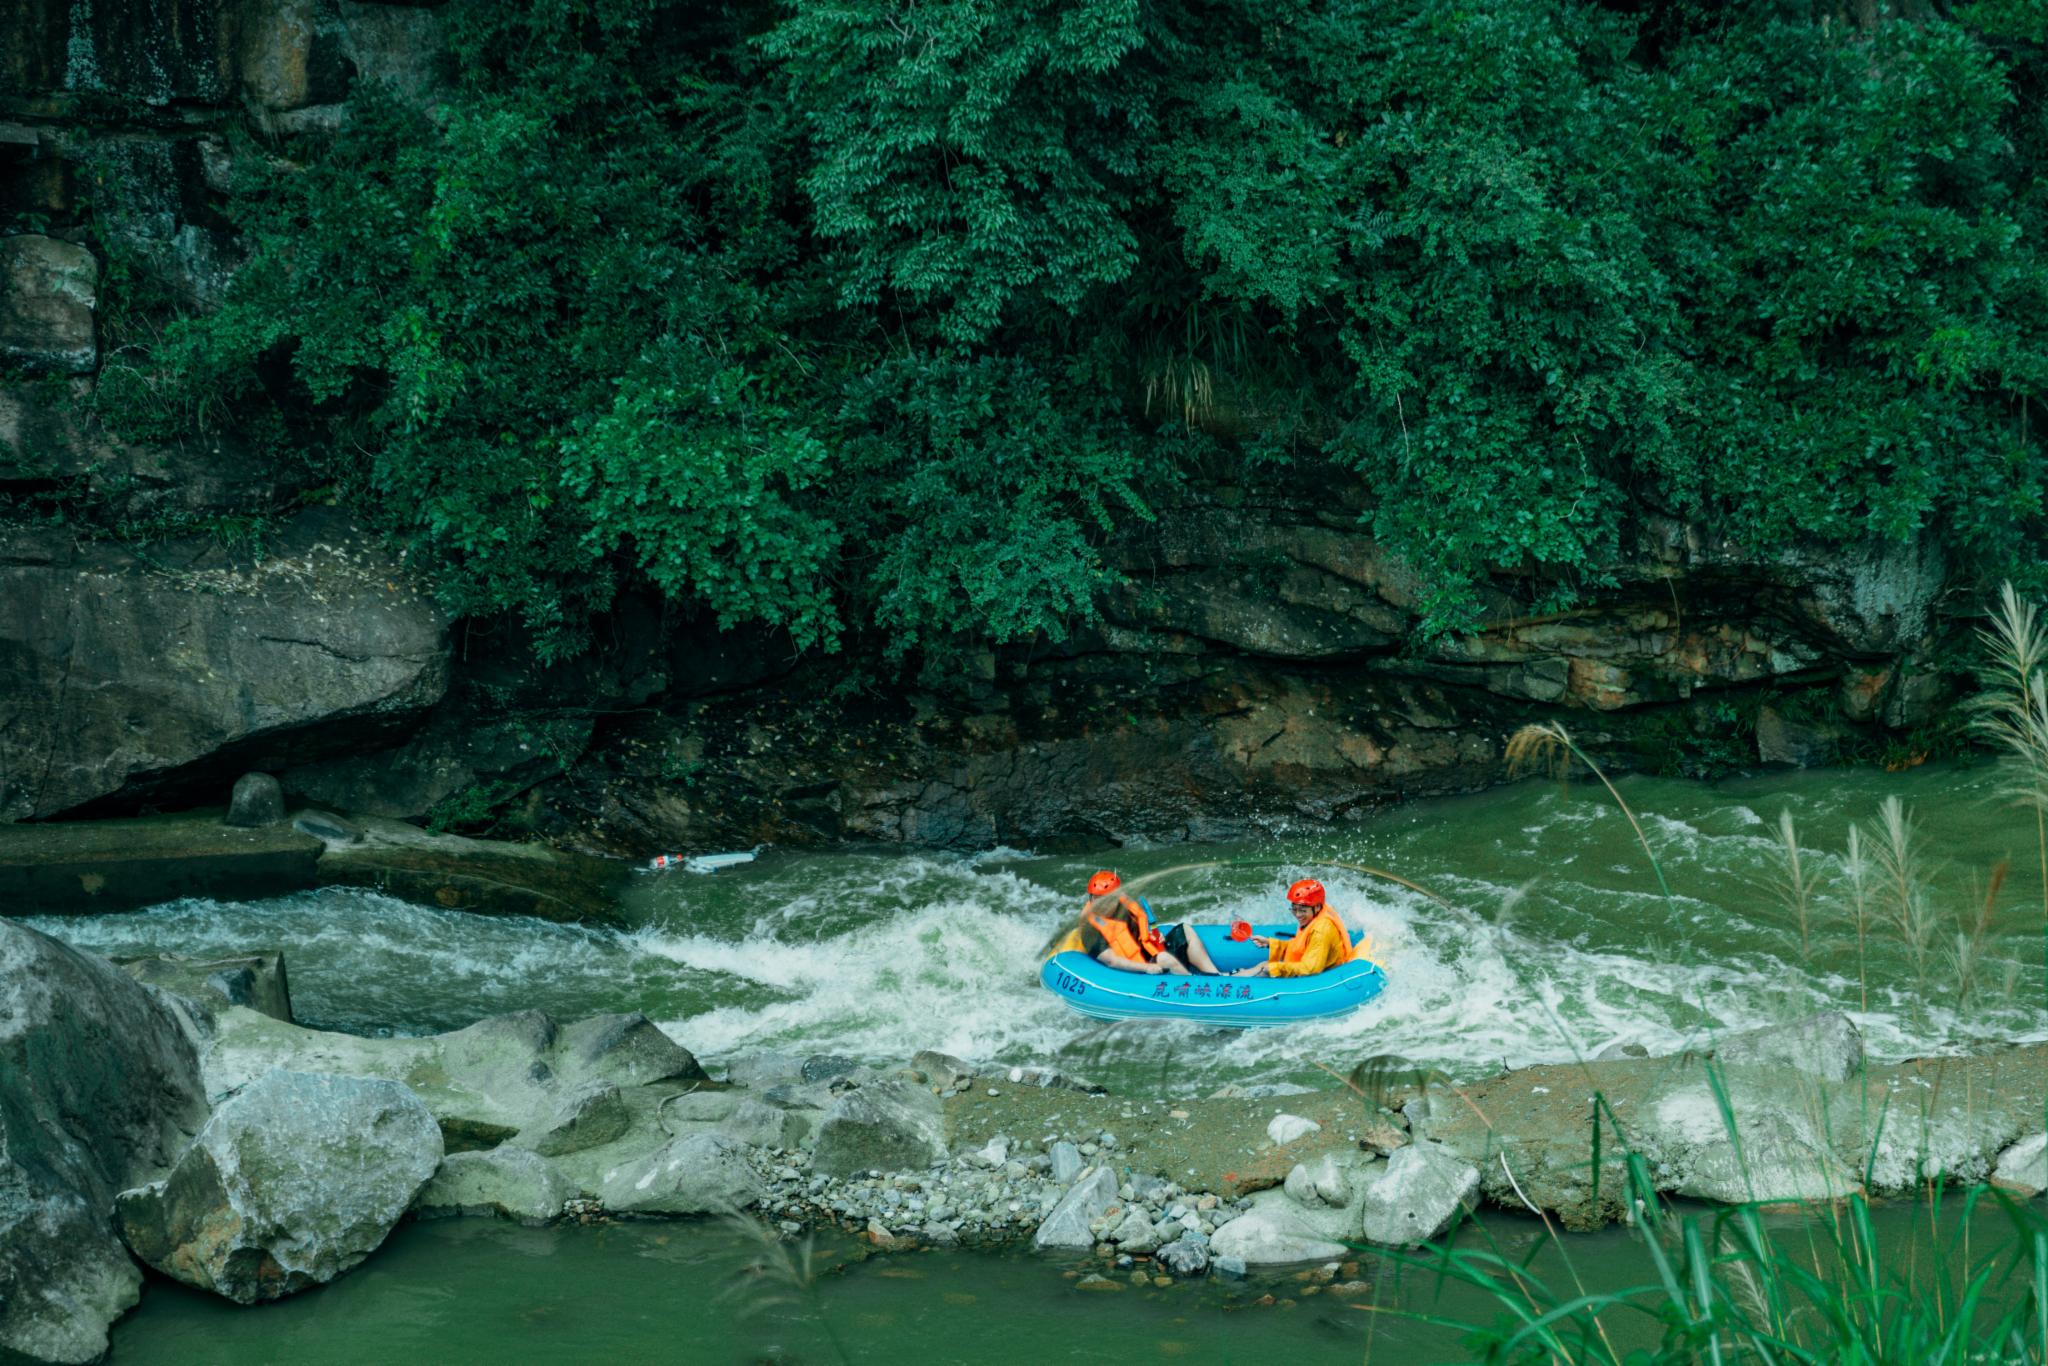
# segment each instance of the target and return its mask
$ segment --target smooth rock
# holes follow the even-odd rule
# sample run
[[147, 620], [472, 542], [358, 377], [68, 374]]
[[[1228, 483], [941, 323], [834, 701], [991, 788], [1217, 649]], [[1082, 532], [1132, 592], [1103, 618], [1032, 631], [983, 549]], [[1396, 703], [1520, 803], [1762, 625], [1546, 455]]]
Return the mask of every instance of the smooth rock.
[[1317, 1122], [1301, 1116], [1283, 1113], [1275, 1117], [1267, 1126], [1268, 1139], [1276, 1145], [1283, 1146], [1311, 1133], [1319, 1132], [1322, 1126]]
[[1724, 1064], [1788, 1066], [1831, 1081], [1843, 1081], [1864, 1064], [1865, 1055], [1861, 1032], [1848, 1016], [1838, 1011], [1820, 1012], [1786, 1024], [1726, 1036], [1718, 1041], [1714, 1054]]
[[1384, 1174], [1364, 1191], [1363, 1235], [1371, 1241], [1387, 1245], [1412, 1246], [1442, 1235], [1460, 1216], [1477, 1206], [1481, 1182], [1477, 1169], [1451, 1151], [1433, 1143], [1420, 1142], [1398, 1149], [1388, 1157]]
[[1051, 1179], [1061, 1185], [1071, 1185], [1080, 1174], [1084, 1165], [1078, 1148], [1071, 1141], [1061, 1140], [1052, 1144], [1049, 1154]]
[[346, 845], [361, 842], [365, 836], [362, 828], [344, 818], [329, 812], [309, 808], [299, 812], [292, 820], [292, 829], [327, 842]]
[[842, 1176], [869, 1170], [897, 1171], [927, 1168], [946, 1157], [944, 1117], [937, 1098], [924, 1088], [905, 1083], [875, 1081], [850, 1090], [835, 1098], [819, 1123], [812, 1163], [817, 1172]]
[[234, 785], [224, 823], [236, 828], [257, 828], [277, 824], [285, 819], [285, 806], [282, 788], [277, 778], [267, 773], [253, 772], [241, 776]]
[[1299, 1218], [1299, 1212], [1279, 1203], [1267, 1202], [1219, 1227], [1209, 1242], [1213, 1258], [1222, 1259], [1234, 1259], [1245, 1265], [1279, 1265], [1328, 1260], [1346, 1255], [1346, 1245], [1318, 1235]]
[[2015, 1143], [2001, 1153], [1996, 1164], [1992, 1179], [1998, 1186], [2030, 1198], [2041, 1194], [2048, 1189], [2048, 1133], [2036, 1133]]
[[406, 1087], [390, 1081], [273, 1070], [221, 1104], [169, 1174], [159, 1182], [122, 1192], [115, 1203], [123, 1236], [139, 1258], [174, 1279], [246, 1304], [282, 1297], [344, 1274], [375, 1250], [442, 1163], [442, 1135], [431, 1113]]
[[160, 1176], [207, 1119], [199, 1062], [183, 1025], [167, 1000], [99, 958], [0, 918], [0, 1357], [61, 1364], [98, 1361], [108, 1349], [107, 1326], [138, 1300], [142, 1276], [115, 1236], [110, 1216], [117, 1191]]
[[1113, 1173], [1106, 1167], [1095, 1167], [1079, 1178], [1041, 1224], [1034, 1235], [1034, 1247], [1046, 1250], [1086, 1250], [1093, 1247], [1096, 1240], [1090, 1229], [1090, 1224], [1107, 1212], [1117, 1199], [1117, 1184]]
[[1226, 1255], [1213, 1258], [1211, 1265], [1216, 1275], [1224, 1279], [1241, 1280], [1245, 1279], [1248, 1273], [1247, 1263], [1242, 1258]]
[[579, 1193], [575, 1185], [560, 1174], [546, 1158], [528, 1148], [507, 1144], [491, 1150], [450, 1154], [413, 1203], [414, 1213], [430, 1217], [444, 1215], [496, 1215], [531, 1225], [549, 1223], [559, 1217], [567, 1201]]
[[757, 1202], [765, 1192], [759, 1177], [745, 1160], [740, 1146], [720, 1134], [694, 1134], [671, 1141], [646, 1158], [605, 1171], [597, 1195], [607, 1209], [623, 1213], [706, 1214], [741, 1210]]
[[1616, 1041], [1601, 1049], [1595, 1056], [1596, 1061], [1607, 1061], [1648, 1058], [1650, 1051], [1643, 1045], [1633, 1041]]
[[539, 1122], [521, 1131], [516, 1142], [542, 1156], [558, 1156], [600, 1146], [624, 1135], [634, 1120], [618, 1086], [609, 1082], [595, 1082], [562, 1096]]

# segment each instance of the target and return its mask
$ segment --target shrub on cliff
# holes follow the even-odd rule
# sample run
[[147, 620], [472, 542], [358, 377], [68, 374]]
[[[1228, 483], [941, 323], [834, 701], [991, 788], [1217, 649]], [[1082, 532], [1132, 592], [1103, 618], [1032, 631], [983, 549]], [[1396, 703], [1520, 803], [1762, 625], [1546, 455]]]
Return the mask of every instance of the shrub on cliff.
[[626, 577], [817, 644], [880, 627], [901, 647], [972, 634], [1010, 640], [1086, 618], [1109, 574], [1097, 547], [1146, 518], [1146, 497], [1213, 454], [1356, 470], [1376, 495], [1366, 520], [1428, 584], [1427, 630], [1470, 622], [1475, 580], [1494, 567], [1542, 566], [1563, 598], [1609, 574], [1629, 519], [1648, 505], [1702, 518], [1753, 544], [1935, 533], [1995, 569], [2017, 563], [2042, 511], [2038, 401], [2048, 362], [2038, 99], [2044, 36], [2019, 6], [1845, 23], [1826, 5], [1653, 6], [1632, 17], [1580, 0], [1381, 0], [1353, 5], [1147, 3], [699, 6], [659, 0], [459, 0], [448, 9], [456, 80], [432, 118], [357, 92], [349, 125], [330, 143], [293, 146], [235, 201], [254, 252], [221, 312], [172, 327], [155, 362], [202, 405], [279, 425], [436, 567], [457, 611], [519, 613], [562, 648]]

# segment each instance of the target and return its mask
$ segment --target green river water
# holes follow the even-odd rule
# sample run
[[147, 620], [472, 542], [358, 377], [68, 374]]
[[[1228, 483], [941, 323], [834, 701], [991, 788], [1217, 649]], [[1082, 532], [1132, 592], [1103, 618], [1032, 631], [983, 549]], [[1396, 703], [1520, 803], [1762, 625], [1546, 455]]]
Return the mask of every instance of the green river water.
[[[1883, 1060], [2048, 1034], [2034, 823], [1998, 799], [1999, 771], [1990, 765], [1773, 776], [1714, 784], [1632, 777], [1620, 784], [1673, 891], [1663, 896], [1629, 822], [1597, 786], [1536, 781], [1472, 797], [1403, 805], [1345, 830], [1245, 844], [1128, 848], [1075, 857], [776, 851], [713, 875], [651, 874], [634, 879], [624, 929], [593, 929], [463, 915], [342, 888], [246, 904], [195, 900], [104, 918], [29, 917], [37, 927], [103, 953], [285, 950], [301, 1022], [357, 1032], [434, 1032], [507, 1010], [539, 1006], [561, 1017], [641, 1009], [711, 1065], [746, 1051], [834, 1052], [887, 1063], [931, 1047], [978, 1059], [1051, 1061], [1114, 1086], [1141, 1090], [1167, 1070], [1184, 1083], [1326, 1079], [1319, 1070], [1390, 1052], [1465, 1077], [1636, 1041], [1655, 1053], [1824, 1008], [1848, 1009]], [[1058, 1266], [1026, 1256], [936, 1252], [857, 1260], [849, 1248], [819, 1245], [820, 1278], [795, 1305], [763, 1304], [745, 1239], [702, 1223], [535, 1229], [468, 1220], [403, 1226], [369, 1264], [328, 1288], [248, 1311], [158, 1281], [115, 1334], [116, 1362], [838, 1360], [901, 1361], [1263, 1360], [1278, 1349], [1301, 1361], [1455, 1359], [1458, 1338], [1279, 1282], [1079, 1292]], [[1389, 968], [1388, 992], [1352, 1018], [1298, 1029], [1229, 1035], [1165, 1025], [1105, 1042], [1035, 984], [1036, 954], [1071, 913], [1088, 872], [1107, 864], [1131, 878], [1174, 868], [1144, 888], [1167, 919], [1275, 918], [1289, 880], [1316, 874], [1355, 929], [1372, 935]], [[1921, 858], [1919, 949], [1902, 944], [1891, 901], [1874, 900], [1860, 949], [1840, 855], [1851, 823], [1871, 821], [1887, 796], [1912, 811]], [[1647, 1273], [1636, 1234], [1620, 1230], [1570, 1241], [1576, 1271], [1594, 1285], [1637, 1284]], [[1381, 1304], [1440, 1309], [1434, 1279], [1367, 1258], [1362, 1273]], [[1786, 904], [1776, 821], [1794, 814], [1812, 889], [1805, 932]], [[1380, 866], [1435, 890], [1452, 908], [1333, 864]], [[1966, 934], [2000, 861], [2011, 860], [1988, 932]], [[1881, 1211], [1886, 1238], [1918, 1247], [1913, 1210]], [[1530, 1240], [1540, 1225], [1494, 1216], [1494, 1237]]]

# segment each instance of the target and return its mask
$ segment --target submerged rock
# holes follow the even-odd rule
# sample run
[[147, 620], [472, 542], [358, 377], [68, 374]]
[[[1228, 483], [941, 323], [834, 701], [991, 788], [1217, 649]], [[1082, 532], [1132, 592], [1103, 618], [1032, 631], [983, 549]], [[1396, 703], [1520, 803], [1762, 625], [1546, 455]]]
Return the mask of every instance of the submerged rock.
[[197, 1057], [178, 1019], [160, 997], [103, 960], [0, 918], [0, 1358], [65, 1363], [96, 1361], [108, 1350], [107, 1327], [139, 1298], [141, 1275], [115, 1236], [111, 1214], [117, 1191], [160, 1174], [205, 1121], [206, 1105]]
[[414, 1213], [424, 1216], [491, 1214], [529, 1224], [543, 1224], [559, 1218], [568, 1200], [579, 1194], [576, 1185], [560, 1174], [547, 1159], [527, 1148], [507, 1144], [488, 1151], [449, 1154], [413, 1204]]
[[843, 1176], [858, 1171], [922, 1170], [947, 1156], [943, 1113], [936, 1098], [924, 1088], [898, 1082], [872, 1082], [841, 1094], [824, 1113], [814, 1146], [813, 1167], [820, 1173]]
[[1033, 1246], [1042, 1250], [1086, 1250], [1094, 1246], [1095, 1238], [1090, 1226], [1116, 1203], [1118, 1192], [1114, 1174], [1108, 1167], [1095, 1167], [1082, 1176], [1060, 1200], [1034, 1233]]
[[606, 1209], [628, 1213], [700, 1214], [741, 1210], [758, 1201], [765, 1190], [759, 1177], [744, 1159], [742, 1148], [726, 1137], [710, 1134], [698, 1134], [676, 1139], [647, 1157], [605, 1172], [598, 1194]]
[[242, 1006], [287, 1023], [292, 1020], [287, 973], [283, 954], [275, 950], [215, 957], [193, 958], [169, 954], [111, 960], [131, 977], [180, 996], [208, 1017], [214, 1015], [222, 1004]]
[[1385, 1174], [1364, 1192], [1363, 1233], [1372, 1242], [1391, 1245], [1414, 1245], [1441, 1236], [1460, 1216], [1477, 1206], [1481, 1183], [1477, 1169], [1451, 1151], [1426, 1141], [1398, 1149], [1388, 1159]]
[[378, 1247], [443, 1161], [442, 1137], [431, 1113], [409, 1090], [395, 1082], [273, 1070], [221, 1105], [164, 1180], [120, 1193], [117, 1209], [123, 1236], [137, 1256], [166, 1275], [244, 1304], [275, 1299], [333, 1279], [354, 1267]]
[[1171, 1274], [1186, 1277], [1197, 1276], [1206, 1272], [1210, 1263], [1210, 1239], [1199, 1232], [1190, 1231], [1160, 1248], [1154, 1259]]

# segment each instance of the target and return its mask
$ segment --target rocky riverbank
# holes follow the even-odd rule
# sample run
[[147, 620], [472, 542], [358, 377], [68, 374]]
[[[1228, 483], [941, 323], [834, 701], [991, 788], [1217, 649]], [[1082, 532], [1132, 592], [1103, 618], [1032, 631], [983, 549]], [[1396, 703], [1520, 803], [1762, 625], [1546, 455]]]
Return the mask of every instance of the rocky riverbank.
[[[1874, 1066], [1847, 1019], [1828, 1015], [1669, 1058], [1617, 1057], [1510, 1071], [1468, 1086], [1398, 1087], [1369, 1098], [1342, 1087], [1161, 1088], [1116, 1095], [1045, 1067], [973, 1063], [931, 1052], [881, 1066], [835, 1056], [744, 1055], [711, 1074], [685, 1046], [635, 1013], [564, 1022], [527, 1010], [425, 1038], [364, 1038], [291, 1024], [282, 959], [261, 952], [201, 963], [137, 959], [124, 975], [92, 956], [0, 920], [0, 1061], [29, 1087], [1, 1086], [10, 1133], [43, 1133], [56, 1149], [10, 1148], [0, 1203], [0, 1345], [40, 1361], [91, 1361], [140, 1285], [128, 1252], [162, 1273], [245, 1303], [292, 1293], [359, 1265], [402, 1218], [476, 1213], [531, 1222], [749, 1213], [790, 1237], [824, 1226], [852, 1231], [880, 1250], [956, 1245], [1034, 1248], [1095, 1285], [1309, 1264], [1336, 1278], [1357, 1247], [1410, 1245], [1440, 1236], [1480, 1206], [1542, 1211], [1573, 1229], [1631, 1217], [1622, 1152], [1636, 1153], [1655, 1193], [1712, 1200], [1775, 1203], [1914, 1195], [1930, 1181], [1992, 1181], [2029, 1196], [2047, 1187], [2048, 1046]], [[69, 1102], [34, 1078], [51, 1069], [100, 1079]], [[108, 1128], [88, 1137], [43, 1111], [53, 1102]], [[93, 1041], [111, 1028], [137, 1056], [111, 1066]], [[60, 1009], [43, 982], [100, 1005]], [[41, 1308], [58, 1293], [63, 1328]]]

